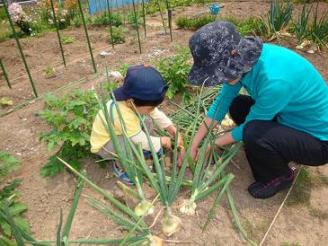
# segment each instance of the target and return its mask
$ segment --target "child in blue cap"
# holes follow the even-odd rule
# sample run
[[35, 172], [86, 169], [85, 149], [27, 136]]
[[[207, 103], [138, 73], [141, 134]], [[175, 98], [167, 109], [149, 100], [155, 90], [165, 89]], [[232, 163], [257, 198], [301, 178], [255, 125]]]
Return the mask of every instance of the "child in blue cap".
[[[137, 144], [141, 144], [146, 158], [151, 157], [150, 148], [146, 135], [142, 128], [138, 114], [148, 116], [161, 128], [166, 130], [171, 137], [175, 136], [177, 130], [173, 123], [165, 114], [157, 108], [163, 101], [168, 87], [160, 73], [154, 68], [150, 66], [140, 65], [129, 67], [122, 86], [114, 90], [114, 95], [117, 102], [116, 105], [111, 99], [107, 104], [108, 109], [111, 111], [110, 116], [112, 115], [114, 123], [114, 129], [120, 142], [123, 143], [123, 139], [121, 125], [116, 106], [118, 106], [125, 124], [127, 134], [133, 143]], [[91, 146], [91, 152], [99, 155], [105, 159], [112, 159], [111, 153], [115, 152], [111, 139], [101, 117], [101, 112], [99, 112], [96, 117], [93, 124], [90, 140]], [[159, 154], [162, 152], [162, 148], [171, 149], [171, 142], [170, 137], [161, 137], [151, 136], [151, 140], [156, 152]], [[113, 162], [113, 174], [127, 184], [132, 184], [131, 180], [117, 162]], [[179, 137], [178, 144], [180, 148], [183, 147], [182, 137]]]

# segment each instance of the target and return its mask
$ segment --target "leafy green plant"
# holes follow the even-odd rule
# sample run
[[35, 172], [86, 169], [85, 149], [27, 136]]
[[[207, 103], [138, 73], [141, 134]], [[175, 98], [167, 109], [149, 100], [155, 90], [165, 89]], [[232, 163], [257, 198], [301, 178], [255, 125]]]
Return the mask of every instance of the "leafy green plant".
[[19, 166], [20, 162], [14, 157], [8, 153], [6, 152], [0, 151], [0, 180], [10, 173], [10, 172], [14, 170]]
[[141, 28], [143, 26], [142, 13], [141, 11], [136, 11], [136, 17], [135, 14], [133, 11], [131, 11], [127, 13], [127, 20], [130, 25], [135, 29], [138, 27], [139, 28]]
[[182, 94], [187, 101], [190, 97], [190, 95], [186, 90], [188, 82], [188, 76], [191, 66], [188, 61], [191, 57], [190, 53], [187, 49], [183, 48], [179, 48], [176, 54], [172, 56], [161, 59], [156, 66], [168, 84], [169, 88], [166, 94], [169, 99], [171, 99], [177, 94]]
[[185, 29], [196, 30], [201, 27], [211, 22], [215, 21], [215, 16], [208, 14], [204, 14], [206, 15], [202, 15], [190, 18], [191, 17], [184, 17], [186, 16], [179, 17], [177, 18], [176, 23], [179, 28]]
[[46, 79], [47, 78], [52, 78], [56, 76], [56, 72], [54, 68], [50, 66], [47, 66], [43, 71]]
[[90, 155], [90, 147], [89, 138], [93, 120], [99, 108], [95, 97], [93, 91], [89, 90], [88, 91], [76, 90], [73, 93], [59, 98], [49, 94], [45, 100], [45, 109], [38, 114], [53, 128], [48, 132], [41, 134], [41, 140], [48, 144], [48, 149], [52, 150], [56, 147], [60, 147], [56, 154], [49, 158], [47, 163], [41, 168], [41, 176], [53, 176], [64, 170], [64, 166], [60, 163], [56, 157], [58, 155], [71, 163], [75, 168], [80, 169], [80, 159]]
[[14, 180], [8, 185], [3, 188], [0, 192], [0, 233], [1, 231], [0, 238], [0, 245], [10, 246], [12, 245], [16, 245], [15, 242], [14, 230], [7, 218], [9, 215], [11, 219], [15, 224], [18, 229], [25, 233], [30, 233], [30, 228], [27, 220], [23, 216], [23, 214], [27, 209], [26, 205], [22, 203], [17, 201], [18, 193], [16, 190], [19, 185], [20, 185], [21, 181], [19, 180]]
[[285, 3], [279, 0], [273, 0], [271, 3], [269, 12], [267, 17], [268, 19], [268, 24], [271, 32], [275, 33], [287, 28], [288, 25], [292, 18], [293, 6], [291, 0], [286, 3]]
[[122, 17], [120, 14], [116, 13], [111, 13], [109, 16], [108, 13], [103, 13], [103, 14], [96, 16], [93, 20], [93, 25], [101, 26], [102, 25], [111, 25], [117, 27], [122, 25], [123, 23]]
[[124, 28], [122, 27], [112, 27], [112, 31], [111, 34], [109, 30], [109, 43], [112, 44], [112, 43], [115, 44], [120, 44], [125, 43], [125, 41]]
[[61, 36], [62, 42], [64, 45], [73, 43], [75, 41], [74, 37], [68, 36], [63, 36], [65, 35]]

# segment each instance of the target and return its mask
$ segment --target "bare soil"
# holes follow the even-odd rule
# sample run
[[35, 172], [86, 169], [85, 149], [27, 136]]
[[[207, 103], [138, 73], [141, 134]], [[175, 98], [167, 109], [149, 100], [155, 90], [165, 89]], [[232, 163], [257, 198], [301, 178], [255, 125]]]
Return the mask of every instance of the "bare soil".
[[[21, 192], [21, 199], [29, 208], [26, 214], [36, 239], [54, 239], [60, 208], [66, 215], [70, 206], [75, 186], [75, 179], [68, 171], [50, 179], [43, 179], [38, 172], [51, 154], [39, 139], [40, 134], [50, 128], [35, 114], [43, 108], [43, 99], [32, 101], [22, 108], [0, 118], [0, 150], [9, 152], [22, 161], [22, 167], [10, 175], [9, 179], [16, 178], [22, 179]], [[64, 35], [74, 37], [75, 42], [64, 46], [68, 64], [65, 69], [61, 64], [61, 58], [55, 33], [46, 33], [42, 37], [22, 39], [22, 45], [38, 91], [40, 95], [57, 90], [58, 95], [69, 89], [62, 86], [90, 88], [95, 81], [103, 77], [102, 73], [94, 75], [82, 27], [63, 30]], [[301, 203], [296, 200], [283, 208], [264, 245], [315, 245], [328, 245], [328, 185], [325, 181], [328, 176], [328, 168], [324, 167], [308, 169], [311, 176], [311, 186], [302, 196], [307, 196], [307, 201]], [[98, 70], [103, 71], [105, 64], [114, 69], [124, 64], [151, 63], [154, 59], [173, 54], [177, 44], [186, 46], [192, 32], [175, 29], [173, 35], [174, 42], [170, 43], [169, 36], [163, 34], [159, 16], [148, 18], [148, 36], [142, 40], [143, 53], [138, 55], [138, 45], [131, 29], [127, 42], [112, 49], [108, 42], [108, 31], [104, 28], [90, 28], [89, 32]], [[235, 159], [235, 165], [230, 165], [229, 170], [236, 176], [231, 189], [243, 224], [253, 240], [260, 243], [287, 192], [283, 192], [268, 200], [254, 200], [247, 192], [247, 186], [253, 181], [245, 155], [242, 150]], [[246, 245], [235, 231], [231, 221], [231, 214], [225, 202], [217, 209], [214, 219], [202, 234], [201, 227], [206, 220], [207, 212], [213, 201], [209, 199], [199, 204], [197, 215], [188, 217], [177, 213], [183, 220], [182, 230], [170, 239], [189, 245]], [[13, 39], [0, 44], [0, 55], [6, 65], [13, 89], [9, 91], [2, 78], [0, 86], [0, 97], [6, 96], [12, 98], [15, 106], [34, 98]], [[82, 196], [74, 221], [71, 238], [81, 238], [114, 237], [120, 235], [120, 230], [109, 220], [91, 208]], [[243, 18], [256, 15], [263, 16], [269, 6], [267, 2], [258, 1], [256, 2], [227, 2], [222, 12], [223, 15]], [[91, 160], [85, 160], [85, 167], [90, 178], [104, 189], [116, 192], [115, 180], [109, 170], [100, 168]], [[328, 79], [328, 53], [325, 49], [321, 53], [311, 54], [300, 52], [317, 67], [327, 81]], [[175, 17], [179, 15], [190, 15], [206, 11], [201, 5], [177, 9]], [[284, 38], [275, 41], [294, 50], [296, 44], [294, 38]], [[49, 66], [55, 68], [56, 76], [50, 79], [45, 78], [44, 69]], [[159, 224], [153, 228], [154, 234], [164, 237], [160, 232]], [[83, 193], [98, 196], [86, 186]], [[111, 52], [109, 56], [103, 58], [99, 55], [101, 51]], [[2, 108], [0, 114], [14, 108]], [[322, 4], [319, 9], [327, 9], [327, 5]], [[181, 200], [176, 203], [177, 207]]]

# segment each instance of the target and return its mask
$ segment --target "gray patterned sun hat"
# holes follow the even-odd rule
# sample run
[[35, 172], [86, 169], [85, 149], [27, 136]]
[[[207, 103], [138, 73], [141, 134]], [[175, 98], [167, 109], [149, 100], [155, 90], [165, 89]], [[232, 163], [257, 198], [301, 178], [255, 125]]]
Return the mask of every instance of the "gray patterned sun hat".
[[[236, 30], [233, 24], [223, 21], [215, 21], [204, 26], [197, 30], [189, 40], [189, 46], [193, 57], [194, 63], [189, 74], [189, 79], [191, 83], [198, 85], [212, 86], [236, 79], [246, 72], [250, 71], [253, 65], [257, 62], [262, 50], [262, 40], [257, 37], [241, 37], [239, 33]], [[235, 49], [235, 53], [231, 52]]]

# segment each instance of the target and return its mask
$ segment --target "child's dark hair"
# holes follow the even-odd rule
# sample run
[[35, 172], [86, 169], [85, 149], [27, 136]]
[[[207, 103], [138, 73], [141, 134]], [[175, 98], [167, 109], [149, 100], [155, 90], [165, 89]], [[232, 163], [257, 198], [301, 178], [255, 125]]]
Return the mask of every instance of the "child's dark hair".
[[149, 101], [137, 99], [133, 98], [133, 101], [136, 106], [154, 106], [154, 107], [158, 106], [164, 101], [164, 97], [160, 99], [155, 101]]

